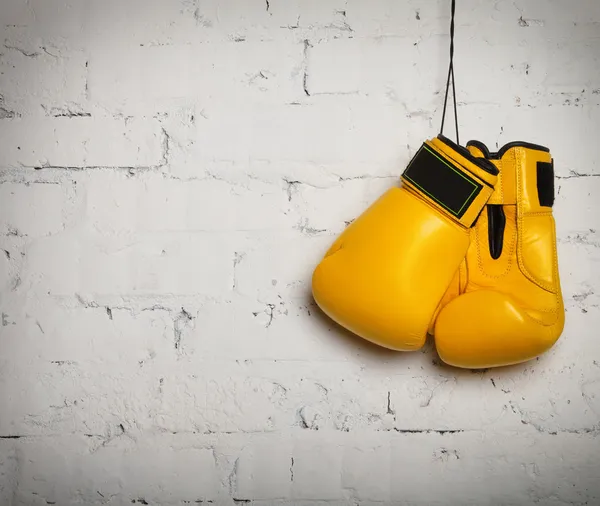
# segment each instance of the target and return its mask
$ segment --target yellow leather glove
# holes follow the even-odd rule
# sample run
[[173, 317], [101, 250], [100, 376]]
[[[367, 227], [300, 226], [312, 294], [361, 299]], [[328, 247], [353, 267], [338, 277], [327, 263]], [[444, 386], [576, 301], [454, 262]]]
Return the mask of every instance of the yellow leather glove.
[[474, 156], [487, 158], [500, 170], [495, 190], [474, 227], [470, 230], [471, 242], [466, 257], [444, 296], [432, 327], [438, 353], [445, 363], [464, 368], [483, 368], [513, 364], [529, 360], [545, 352], [557, 341], [564, 327], [564, 310], [559, 277], [554, 219], [552, 212], [554, 197], [553, 160], [547, 148], [523, 142], [509, 143], [496, 153], [490, 153], [482, 143], [471, 141], [466, 145]]
[[339, 236], [313, 273], [312, 288], [315, 301], [324, 312], [339, 324], [365, 339], [391, 349], [407, 351], [419, 349], [424, 344], [428, 328], [436, 309], [465, 255], [469, 244], [469, 230], [492, 194], [498, 171], [489, 161], [472, 156], [466, 149], [440, 135], [423, 144], [402, 175], [400, 187], [391, 188], [376, 201]]

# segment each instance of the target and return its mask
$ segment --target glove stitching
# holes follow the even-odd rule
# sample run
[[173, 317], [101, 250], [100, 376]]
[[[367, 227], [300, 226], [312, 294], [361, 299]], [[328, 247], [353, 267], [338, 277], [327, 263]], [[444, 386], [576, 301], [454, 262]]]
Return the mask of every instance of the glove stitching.
[[[479, 227], [475, 227], [476, 241], [477, 247], [476, 249], [477, 253], [479, 270], [483, 277], [496, 280], [507, 275], [511, 270], [513, 261], [513, 257], [516, 241], [516, 229], [511, 235], [511, 245], [509, 251], [509, 257], [507, 265], [504, 271], [497, 275], [490, 274], [485, 270], [481, 251], [482, 247], [480, 237]], [[503, 171], [503, 165], [502, 160], [498, 160], [497, 165], [499, 172], [499, 176], [498, 183], [496, 188], [500, 197], [499, 196], [500, 203], [504, 203], [504, 183], [505, 175]]]
[[541, 212], [531, 212], [523, 213], [523, 217], [536, 216], [553, 216], [552, 212], [543, 211]]
[[[555, 301], [555, 307], [550, 309], [537, 309], [541, 312], [555, 314], [558, 320], [561, 303], [561, 295], [559, 285], [555, 286], [551, 283], [549, 284], [539, 281], [534, 277], [530, 273], [525, 266], [521, 247], [522, 233], [518, 234], [519, 239], [520, 237], [517, 259], [520, 267], [527, 278], [541, 288], [553, 294]], [[524, 227], [524, 218], [528, 216], [548, 216], [553, 217], [552, 211], [546, 211], [530, 212], [526, 213], [522, 211], [522, 197], [523, 189], [522, 174], [519, 166], [517, 172], [518, 187], [517, 190], [517, 201], [518, 223], [519, 231], [522, 231]], [[553, 263], [554, 278], [559, 284], [558, 272], [556, 232], [553, 225], [552, 237]], [[554, 328], [559, 321], [555, 321], [549, 324], [545, 324], [530, 316], [535, 321], [536, 321], [544, 328], [544, 332], [553, 338]], [[520, 153], [521, 149], [517, 147], [518, 152]]]
[[[556, 289], [555, 293], [556, 303], [556, 310], [557, 318], [559, 318], [559, 309], [564, 315], [564, 309], [561, 309], [563, 305], [562, 301], [562, 297], [560, 285], [560, 281], [558, 267], [558, 260], [557, 245], [556, 230], [554, 220], [552, 220], [552, 240], [554, 257], [553, 258], [553, 262], [554, 276]], [[555, 323], [555, 325], [558, 324], [558, 319]]]
[[501, 159], [498, 163], [499, 175], [499, 188], [500, 202], [504, 204], [504, 182], [503, 165]]
[[[552, 283], [548, 283], [538, 279], [532, 275], [525, 265], [525, 262], [522, 253], [521, 249], [518, 250], [521, 254], [520, 261], [519, 263], [524, 273], [528, 279], [541, 288], [552, 293], [555, 293], [555, 289]], [[520, 224], [523, 228], [524, 224], [524, 216], [523, 219], [520, 219]], [[557, 247], [553, 244], [552, 246], [553, 250], [553, 254], [556, 255], [555, 251]]]
[[[517, 239], [518, 243], [517, 250], [517, 256], [518, 264], [522, 272], [528, 279], [541, 288], [554, 293], [552, 285], [539, 280], [534, 276], [531, 273], [526, 267], [522, 250], [522, 239], [524, 227], [524, 220], [525, 214], [522, 205], [523, 191], [522, 168], [521, 160], [524, 153], [522, 148], [517, 147], [512, 155], [514, 158], [514, 166], [516, 167], [517, 177], [517, 218], [518, 230]], [[527, 215], [534, 215], [534, 213], [527, 213]]]

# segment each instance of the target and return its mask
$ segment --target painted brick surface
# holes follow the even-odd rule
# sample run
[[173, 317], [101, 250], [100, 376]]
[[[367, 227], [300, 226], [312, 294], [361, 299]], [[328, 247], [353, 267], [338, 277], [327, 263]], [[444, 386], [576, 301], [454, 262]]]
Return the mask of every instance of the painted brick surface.
[[464, 371], [441, 365], [432, 342], [414, 354], [390, 353], [353, 337], [322, 315], [309, 295], [312, 270], [336, 236], [396, 179], [423, 140], [438, 133], [448, 52], [449, 1], [335, 0], [89, 0], [5, 0], [0, 11], [0, 506], [253, 504], [260, 506], [600, 505], [600, 219], [597, 132], [600, 127], [600, 3], [594, 1], [458, 2], [456, 72], [462, 142], [476, 137], [493, 148], [517, 139], [549, 145], [555, 160], [558, 251], [567, 318], [562, 340], [538, 361], [498, 370]]

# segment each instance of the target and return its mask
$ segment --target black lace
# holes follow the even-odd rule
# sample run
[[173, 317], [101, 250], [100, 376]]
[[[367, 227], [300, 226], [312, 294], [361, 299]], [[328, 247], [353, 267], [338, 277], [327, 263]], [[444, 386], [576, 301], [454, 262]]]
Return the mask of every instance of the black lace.
[[452, 0], [451, 5], [450, 43], [450, 56], [448, 74], [445, 94], [443, 111], [441, 123], [440, 134], [443, 134], [444, 123], [445, 119], [450, 81], [452, 81], [453, 99], [454, 113], [457, 144], [460, 144], [459, 137], [459, 133], [457, 111], [456, 90], [455, 83], [453, 62], [454, 48], [454, 30], [455, 8], [455, 0]]

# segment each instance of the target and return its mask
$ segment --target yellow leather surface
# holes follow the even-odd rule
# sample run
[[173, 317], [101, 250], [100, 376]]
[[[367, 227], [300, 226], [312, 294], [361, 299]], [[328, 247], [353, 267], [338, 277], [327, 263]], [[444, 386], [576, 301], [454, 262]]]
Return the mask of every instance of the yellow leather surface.
[[427, 197], [417, 193], [403, 183], [400, 187], [388, 190], [351, 224], [337, 239], [314, 271], [312, 281], [313, 296], [320, 308], [337, 323], [365, 339], [390, 349], [407, 351], [416, 350], [423, 346], [431, 319], [434, 312], [466, 253], [469, 243], [469, 231], [435, 207]]
[[498, 291], [478, 290], [463, 295], [455, 299], [440, 312], [436, 326], [436, 345], [439, 356], [448, 364], [465, 368], [485, 368], [515, 364], [534, 358], [552, 346], [558, 337], [559, 327], [556, 323], [540, 321], [531, 317], [511, 296]]
[[[483, 211], [475, 226], [470, 230], [471, 242], [461, 271], [466, 272], [467, 281], [464, 287], [458, 285], [456, 279], [451, 283], [438, 310], [434, 327], [435, 340], [439, 355], [448, 364], [468, 368], [479, 368], [509, 365], [529, 360], [547, 351], [561, 335], [564, 325], [564, 309], [559, 279], [554, 217], [551, 208], [539, 205], [537, 189], [537, 161], [551, 162], [550, 153], [522, 147], [515, 147], [508, 150], [500, 160], [492, 160], [501, 172], [498, 185], [489, 202], [503, 205], [506, 221], [502, 253], [498, 259], [492, 259], [489, 248], [487, 212]], [[469, 148], [476, 157], [484, 155], [479, 149]]]

